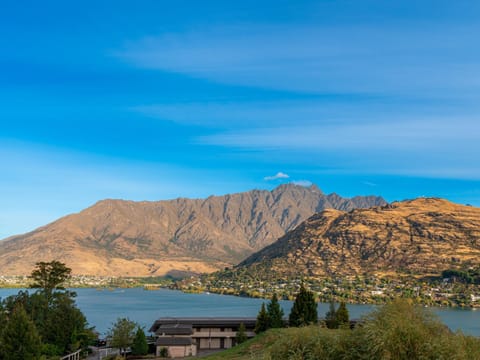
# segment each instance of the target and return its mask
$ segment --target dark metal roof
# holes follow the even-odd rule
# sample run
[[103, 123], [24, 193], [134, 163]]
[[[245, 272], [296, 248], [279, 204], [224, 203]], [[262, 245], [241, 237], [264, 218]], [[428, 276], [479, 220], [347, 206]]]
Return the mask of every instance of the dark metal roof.
[[149, 331], [152, 332], [157, 332], [160, 326], [164, 325], [175, 324], [187, 324], [193, 327], [238, 327], [242, 323], [248, 328], [253, 328], [256, 322], [256, 318], [252, 317], [184, 317], [166, 317], [164, 318], [160, 318], [154, 322]]
[[164, 324], [160, 325], [156, 332], [157, 335], [165, 334], [166, 335], [189, 335], [193, 334], [192, 324], [186, 324], [176, 323], [174, 324]]
[[192, 345], [192, 339], [189, 337], [159, 337], [155, 343], [159, 346], [173, 346], [177, 345], [179, 346]]

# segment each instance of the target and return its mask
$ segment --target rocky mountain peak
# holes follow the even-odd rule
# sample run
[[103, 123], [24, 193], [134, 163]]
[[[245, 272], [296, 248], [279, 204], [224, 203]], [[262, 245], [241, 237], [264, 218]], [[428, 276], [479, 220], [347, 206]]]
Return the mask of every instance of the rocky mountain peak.
[[59, 260], [65, 262], [77, 274], [116, 275], [142, 276], [147, 275], [164, 275], [173, 271], [208, 272], [237, 263], [254, 252], [270, 244], [319, 210], [327, 208], [349, 209], [387, 203], [379, 197], [348, 199], [337, 196], [332, 201], [315, 186], [305, 187], [293, 184], [284, 184], [271, 191], [257, 190], [220, 196], [212, 196], [205, 199], [189, 199], [183, 198], [161, 201], [132, 201], [109, 199], [103, 200], [76, 214], [71, 214], [27, 234], [15, 236], [0, 242], [0, 270], [2, 274], [28, 274], [37, 261]]

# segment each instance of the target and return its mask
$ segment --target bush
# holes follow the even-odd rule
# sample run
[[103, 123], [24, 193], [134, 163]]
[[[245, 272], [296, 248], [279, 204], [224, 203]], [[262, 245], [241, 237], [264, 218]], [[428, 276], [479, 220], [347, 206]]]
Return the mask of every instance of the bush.
[[347, 351], [345, 344], [348, 340], [351, 331], [347, 330], [338, 330], [332, 331], [314, 326], [299, 328], [290, 328], [283, 334], [271, 349], [270, 354], [272, 359], [285, 360], [301, 359], [304, 360], [329, 359], [341, 359], [343, 354]]
[[374, 311], [362, 319], [362, 323], [353, 330], [346, 328], [332, 330], [314, 326], [285, 329], [270, 348], [268, 355], [273, 359], [284, 360], [291, 360], [300, 359], [304, 360], [325, 359], [361, 360], [365, 359], [380, 360], [450, 359], [455, 360], [480, 359], [480, 340], [460, 333], [453, 333], [444, 325], [429, 311], [423, 308], [414, 306], [405, 300], [396, 300]]
[[164, 358], [168, 357], [169, 353], [168, 355], [168, 348], [164, 347], [163, 346], [160, 350], [159, 355], [161, 357], [166, 357]]
[[433, 313], [404, 300], [396, 300], [364, 317], [364, 325], [355, 330], [365, 345], [363, 351], [373, 359], [467, 359], [480, 358], [480, 346], [478, 341], [472, 341], [461, 333], [453, 334]]

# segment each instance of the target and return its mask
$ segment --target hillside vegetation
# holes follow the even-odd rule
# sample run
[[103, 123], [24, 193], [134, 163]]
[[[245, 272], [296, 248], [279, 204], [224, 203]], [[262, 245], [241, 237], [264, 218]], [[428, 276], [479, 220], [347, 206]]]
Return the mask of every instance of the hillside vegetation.
[[232, 359], [237, 360], [249, 359], [276, 360], [316, 360], [320, 359], [345, 360], [407, 360], [428, 359], [461, 360], [480, 359], [480, 339], [458, 333], [453, 333], [430, 312], [422, 307], [416, 307], [404, 300], [397, 300], [371, 313], [362, 319], [362, 323], [353, 330], [346, 328], [333, 330], [318, 326], [312, 326], [300, 328], [272, 329], [230, 350], [207, 357], [208, 360]]
[[259, 273], [266, 269], [273, 270], [265, 273], [288, 276], [300, 272], [306, 276], [327, 277], [341, 277], [368, 274], [374, 274], [378, 276], [396, 274], [436, 275], [447, 269], [458, 268], [462, 265], [476, 266], [480, 257], [480, 208], [455, 204], [443, 199], [429, 198], [421, 198], [368, 209], [358, 209], [348, 212], [333, 210], [327, 210], [314, 215], [271, 245], [251, 256], [241, 263], [238, 268], [251, 268], [258, 267]]

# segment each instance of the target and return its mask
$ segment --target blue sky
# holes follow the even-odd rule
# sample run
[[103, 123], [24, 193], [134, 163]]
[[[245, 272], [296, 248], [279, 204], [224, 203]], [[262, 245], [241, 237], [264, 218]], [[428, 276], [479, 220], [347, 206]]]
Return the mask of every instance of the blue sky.
[[0, 15], [0, 160], [0, 238], [27, 231], [106, 198], [153, 200], [181, 197], [203, 197], [258, 188], [270, 189], [284, 182], [316, 183], [322, 190], [348, 196], [377, 193], [390, 201], [421, 196], [441, 196], [457, 202], [480, 206], [480, 46], [479, 1], [218, 1], [90, 1], [72, 2], [48, 1], [2, 4]]

